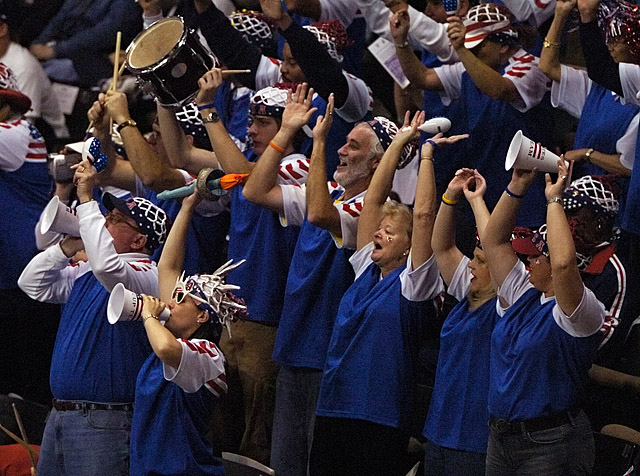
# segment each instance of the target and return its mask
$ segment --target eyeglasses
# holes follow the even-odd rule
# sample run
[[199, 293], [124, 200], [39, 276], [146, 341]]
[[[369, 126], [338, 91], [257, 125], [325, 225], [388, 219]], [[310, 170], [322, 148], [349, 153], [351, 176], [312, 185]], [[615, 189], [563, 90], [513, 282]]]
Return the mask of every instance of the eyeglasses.
[[141, 232], [137, 225], [133, 225], [125, 219], [127, 217], [114, 213], [113, 211], [109, 211], [105, 216], [105, 219], [114, 225], [124, 224], [132, 229], [140, 234]]
[[188, 294], [196, 303], [196, 305], [203, 304], [208, 304], [207, 301], [187, 291], [187, 289], [192, 289], [189, 285], [189, 279], [185, 280], [184, 277], [184, 271], [182, 275], [177, 279], [176, 283], [172, 292], [172, 299], [178, 304], [182, 303]]

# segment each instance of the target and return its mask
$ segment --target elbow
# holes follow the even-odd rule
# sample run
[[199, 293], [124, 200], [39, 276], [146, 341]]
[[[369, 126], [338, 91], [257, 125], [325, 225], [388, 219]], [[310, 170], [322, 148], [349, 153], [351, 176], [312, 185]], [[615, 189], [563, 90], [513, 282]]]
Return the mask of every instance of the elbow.
[[313, 210], [308, 210], [307, 220], [311, 224], [317, 227], [323, 228], [327, 228], [329, 221], [327, 215], [321, 211]]
[[571, 271], [577, 268], [577, 261], [575, 256], [558, 258], [551, 256], [551, 263], [552, 275], [557, 276], [565, 276]]
[[242, 189], [242, 196], [247, 200], [254, 203], [258, 203], [258, 198], [259, 194], [254, 190], [256, 188], [251, 186], [250, 182], [247, 182]]

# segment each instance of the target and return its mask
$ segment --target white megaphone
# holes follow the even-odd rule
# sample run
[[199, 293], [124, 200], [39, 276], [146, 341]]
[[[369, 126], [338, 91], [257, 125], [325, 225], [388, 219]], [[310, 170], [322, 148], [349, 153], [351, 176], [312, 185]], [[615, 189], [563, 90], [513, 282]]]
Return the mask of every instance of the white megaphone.
[[524, 136], [520, 129], [515, 135], [512, 140], [507, 153], [505, 164], [505, 170], [509, 170], [512, 168], [530, 170], [536, 168], [542, 172], [558, 173], [558, 167], [557, 162], [561, 158], [540, 144]]
[[79, 221], [75, 210], [61, 202], [57, 196], [54, 196], [47, 205], [44, 210], [40, 229], [41, 233], [45, 234], [50, 231], [78, 237], [80, 236], [79, 225]]
[[418, 127], [419, 130], [424, 132], [433, 134], [442, 133], [446, 133], [451, 127], [451, 122], [448, 118], [444, 117], [435, 117], [431, 119], [426, 121], [422, 125]]
[[[119, 321], [132, 321], [141, 320], [142, 317], [143, 299], [141, 295], [126, 289], [122, 283], [118, 283], [112, 290], [108, 303], [107, 312], [107, 316], [109, 323], [114, 324]], [[158, 317], [159, 321], [167, 321], [170, 316], [170, 310], [166, 307]]]

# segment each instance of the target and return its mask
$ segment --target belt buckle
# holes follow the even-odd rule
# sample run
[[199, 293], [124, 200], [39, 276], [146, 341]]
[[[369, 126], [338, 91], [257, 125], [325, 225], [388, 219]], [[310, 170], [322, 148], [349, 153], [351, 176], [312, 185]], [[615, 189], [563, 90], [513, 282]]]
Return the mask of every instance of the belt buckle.
[[510, 430], [510, 423], [506, 420], [501, 418], [494, 420], [494, 429], [500, 433], [504, 433]]

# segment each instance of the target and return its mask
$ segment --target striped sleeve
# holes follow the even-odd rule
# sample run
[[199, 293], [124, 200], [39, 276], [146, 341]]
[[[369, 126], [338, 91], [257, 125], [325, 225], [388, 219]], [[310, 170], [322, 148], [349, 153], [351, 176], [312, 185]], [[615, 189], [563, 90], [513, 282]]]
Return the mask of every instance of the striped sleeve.
[[38, 162], [45, 163], [47, 156], [46, 143], [35, 127], [30, 124], [26, 119], [23, 118], [14, 122], [0, 122], [0, 169], [10, 172], [16, 171], [26, 162]]
[[602, 340], [600, 344], [600, 349], [609, 341], [620, 323], [621, 316], [621, 312], [627, 290], [627, 277], [625, 268], [618, 256], [614, 254], [609, 261], [613, 266], [615, 270], [617, 278], [617, 288], [611, 305], [606, 311], [604, 318], [604, 322], [600, 330], [602, 335]]
[[511, 57], [503, 75], [506, 78], [512, 81], [519, 93], [520, 99], [510, 104], [520, 112], [526, 112], [539, 104], [542, 100], [545, 94], [551, 87], [551, 81], [538, 69], [539, 59], [521, 49], [515, 55]]
[[182, 347], [182, 355], [178, 370], [163, 363], [165, 379], [178, 385], [187, 393], [194, 393], [204, 386], [209, 391], [219, 397], [227, 392], [226, 376], [224, 366], [225, 361], [222, 353], [215, 344], [207, 340], [195, 339], [190, 340], [178, 339]]
[[364, 193], [363, 193], [346, 202], [339, 201], [335, 201], [334, 204], [340, 215], [342, 237], [337, 237], [333, 236], [334, 241], [338, 248], [356, 249], [357, 245], [357, 230], [358, 222], [364, 203]]
[[307, 182], [309, 167], [309, 159], [301, 154], [295, 154], [284, 159], [280, 164], [278, 172], [278, 184], [294, 184], [301, 185]]

